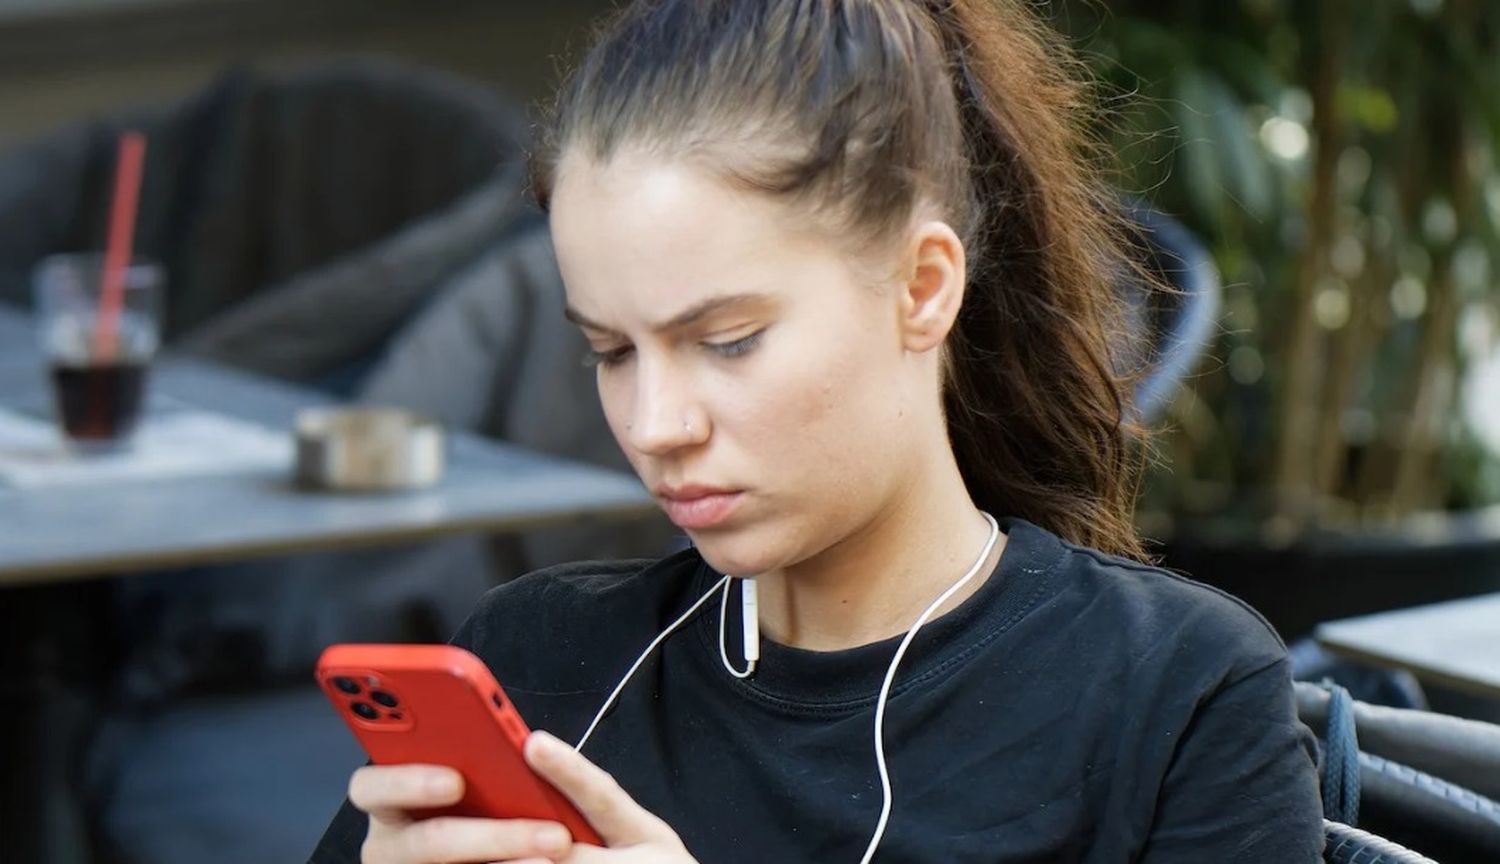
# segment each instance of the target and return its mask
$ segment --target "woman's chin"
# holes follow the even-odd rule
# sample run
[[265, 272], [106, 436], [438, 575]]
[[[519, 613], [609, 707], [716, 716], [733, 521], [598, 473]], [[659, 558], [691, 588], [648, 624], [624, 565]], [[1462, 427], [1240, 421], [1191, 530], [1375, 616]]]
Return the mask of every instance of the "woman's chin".
[[691, 536], [700, 556], [717, 572], [738, 577], [747, 577], [785, 566], [786, 556], [763, 540], [759, 541], [739, 533], [717, 535], [706, 533], [700, 536]]

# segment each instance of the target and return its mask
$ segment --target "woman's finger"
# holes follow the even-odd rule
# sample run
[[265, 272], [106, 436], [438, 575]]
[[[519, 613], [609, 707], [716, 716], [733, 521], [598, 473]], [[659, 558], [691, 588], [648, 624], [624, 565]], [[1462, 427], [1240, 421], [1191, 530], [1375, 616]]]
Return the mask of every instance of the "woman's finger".
[[613, 847], [665, 840], [678, 842], [675, 832], [664, 822], [637, 804], [618, 784], [613, 777], [554, 736], [542, 731], [533, 731], [527, 740], [524, 753], [530, 766], [571, 800], [608, 846]]
[[518, 859], [536, 859], [551, 861], [566, 856], [571, 846], [571, 838], [566, 829], [557, 823], [538, 820], [469, 818], [465, 817], [435, 817], [413, 822], [379, 839], [380, 849], [365, 849], [370, 858], [407, 864], [433, 864], [437, 862], [469, 862], [514, 861]]
[[[556, 864], [617, 864], [620, 860], [621, 853], [619, 851], [583, 844], [575, 844], [570, 854], [564, 859], [559, 860]], [[506, 862], [506, 864], [514, 864], [514, 862]], [[626, 856], [631, 855], [627, 851]], [[627, 861], [632, 859], [626, 857]]]
[[462, 775], [453, 769], [441, 766], [412, 764], [395, 766], [367, 766], [357, 769], [351, 778], [348, 789], [349, 800], [357, 808], [382, 821], [403, 821], [405, 811], [446, 806], [456, 803], [462, 798], [464, 787]]

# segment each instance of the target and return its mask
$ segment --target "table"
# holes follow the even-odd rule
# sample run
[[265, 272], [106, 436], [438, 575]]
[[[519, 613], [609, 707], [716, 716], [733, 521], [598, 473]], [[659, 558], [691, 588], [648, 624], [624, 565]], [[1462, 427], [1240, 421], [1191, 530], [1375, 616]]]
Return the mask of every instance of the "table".
[[1500, 593], [1496, 593], [1321, 624], [1315, 631], [1315, 640], [1337, 654], [1377, 665], [1407, 669], [1419, 679], [1490, 698], [1500, 698]]
[[[638, 517], [655, 510], [649, 495], [631, 475], [568, 462], [469, 434], [452, 432], [445, 480], [431, 489], [399, 494], [357, 495], [306, 492], [292, 485], [288, 470], [260, 470], [146, 482], [124, 481], [106, 486], [34, 490], [0, 489], [0, 587], [342, 547], [412, 541], [461, 532], [515, 530], [569, 519]], [[288, 431], [296, 411], [329, 401], [313, 392], [188, 359], [166, 356], [153, 368], [150, 389], [180, 403]], [[29, 318], [0, 307], [0, 405], [45, 402], [49, 395]]]

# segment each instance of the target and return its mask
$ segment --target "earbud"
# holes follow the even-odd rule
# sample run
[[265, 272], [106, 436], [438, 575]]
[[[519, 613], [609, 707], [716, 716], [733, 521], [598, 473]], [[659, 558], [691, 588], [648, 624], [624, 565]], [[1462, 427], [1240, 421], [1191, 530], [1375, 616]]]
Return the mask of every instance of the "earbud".
[[729, 593], [735, 578], [726, 575], [721, 582], [722, 588], [719, 622], [719, 649], [722, 665], [734, 677], [742, 679], [749, 678], [755, 671], [759, 654], [758, 606], [755, 580], [750, 578], [740, 578], [742, 593], [742, 619], [743, 649], [746, 665], [743, 671], [735, 668], [729, 659], [726, 638], [727, 609], [729, 604]]

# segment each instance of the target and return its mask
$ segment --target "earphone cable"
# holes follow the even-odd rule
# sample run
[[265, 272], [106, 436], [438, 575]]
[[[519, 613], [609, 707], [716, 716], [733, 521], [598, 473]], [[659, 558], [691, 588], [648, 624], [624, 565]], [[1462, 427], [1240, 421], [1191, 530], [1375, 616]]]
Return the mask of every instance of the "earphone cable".
[[727, 587], [732, 577], [726, 575], [703, 595], [687, 610], [657, 636], [638, 657], [600, 708], [582, 736], [574, 747], [575, 751], [581, 751], [599, 724], [618, 698], [620, 694], [639, 668], [663, 641], [690, 619], [700, 608], [720, 590], [721, 586]]
[[881, 781], [883, 796], [882, 809], [876, 826], [860, 864], [868, 864], [873, 858], [888, 824], [893, 805], [893, 792], [883, 746], [884, 719], [886, 705], [898, 665], [921, 626], [950, 598], [976, 575], [990, 555], [999, 537], [998, 522], [989, 514], [981, 511], [981, 515], [989, 522], [991, 529], [989, 537], [980, 555], [965, 575], [954, 583], [926, 608], [900, 643], [888, 668], [877, 699], [874, 729], [874, 741], [878, 773]]

